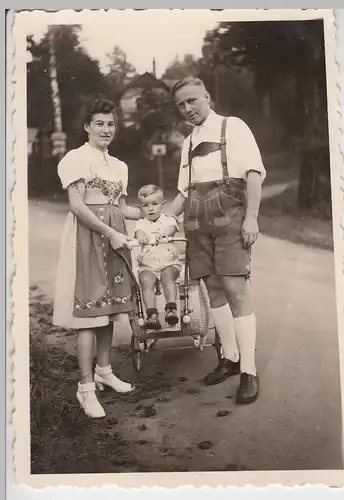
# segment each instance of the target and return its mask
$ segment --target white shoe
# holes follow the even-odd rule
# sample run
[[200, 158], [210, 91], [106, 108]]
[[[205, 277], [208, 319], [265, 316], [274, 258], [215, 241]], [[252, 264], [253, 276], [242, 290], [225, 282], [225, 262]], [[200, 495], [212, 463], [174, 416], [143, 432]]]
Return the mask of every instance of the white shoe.
[[92, 418], [100, 418], [105, 417], [105, 412], [98, 400], [95, 393], [96, 389], [95, 383], [91, 383], [81, 384], [79, 381], [78, 385], [77, 398], [80, 404], [86, 415]]
[[96, 365], [94, 377], [94, 380], [100, 391], [104, 391], [104, 385], [108, 386], [117, 392], [122, 393], [127, 393], [133, 391], [134, 387], [130, 384], [121, 380], [113, 374], [111, 366], [104, 367], [100, 367]]

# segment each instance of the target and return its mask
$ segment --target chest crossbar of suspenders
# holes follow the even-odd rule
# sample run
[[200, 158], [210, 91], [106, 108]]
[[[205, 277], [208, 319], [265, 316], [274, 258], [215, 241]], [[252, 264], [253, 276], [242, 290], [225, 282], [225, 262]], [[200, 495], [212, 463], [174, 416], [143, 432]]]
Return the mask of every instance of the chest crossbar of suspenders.
[[[221, 136], [220, 143], [202, 143], [209, 145], [209, 152], [214, 151], [219, 149], [221, 154], [222, 176], [225, 184], [229, 184], [229, 178], [227, 161], [226, 146], [226, 133], [227, 119], [223, 117], [221, 128]], [[188, 155], [189, 180], [187, 189], [189, 192], [192, 182], [191, 178], [192, 172], [192, 168], [191, 168], [193, 156], [192, 141], [192, 134], [190, 137], [190, 141]], [[197, 146], [195, 149], [199, 147]]]

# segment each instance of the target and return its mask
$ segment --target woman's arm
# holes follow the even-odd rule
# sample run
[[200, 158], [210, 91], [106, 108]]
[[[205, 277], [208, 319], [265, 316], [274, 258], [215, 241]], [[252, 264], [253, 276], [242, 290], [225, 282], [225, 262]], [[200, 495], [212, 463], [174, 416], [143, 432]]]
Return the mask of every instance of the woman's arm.
[[126, 202], [126, 198], [123, 196], [121, 196], [118, 203], [119, 203], [119, 207], [125, 218], [131, 220], [139, 220], [141, 217], [141, 213], [139, 209], [135, 207], [128, 206]]

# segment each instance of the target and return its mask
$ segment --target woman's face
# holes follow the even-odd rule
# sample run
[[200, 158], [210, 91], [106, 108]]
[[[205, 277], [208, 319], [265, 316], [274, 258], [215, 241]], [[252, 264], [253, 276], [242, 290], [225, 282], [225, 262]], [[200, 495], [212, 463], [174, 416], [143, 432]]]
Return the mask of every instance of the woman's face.
[[106, 149], [113, 139], [115, 132], [115, 124], [114, 117], [112, 113], [98, 113], [93, 115], [91, 122], [89, 124], [85, 125], [85, 129], [88, 134], [89, 138], [89, 142], [91, 146], [95, 147], [102, 150]]

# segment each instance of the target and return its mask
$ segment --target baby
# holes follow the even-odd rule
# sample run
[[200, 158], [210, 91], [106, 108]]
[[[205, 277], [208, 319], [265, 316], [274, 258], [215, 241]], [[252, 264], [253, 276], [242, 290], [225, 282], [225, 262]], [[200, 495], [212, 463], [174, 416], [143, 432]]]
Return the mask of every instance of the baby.
[[177, 291], [176, 281], [180, 274], [181, 266], [179, 259], [179, 252], [174, 243], [166, 243], [156, 246], [162, 237], [172, 237], [179, 229], [178, 224], [174, 217], [168, 217], [162, 211], [165, 202], [162, 189], [154, 184], [142, 186], [138, 193], [138, 206], [141, 211], [143, 218], [137, 221], [135, 232], [135, 237], [141, 245], [141, 252], [138, 257], [138, 268], [139, 280], [142, 287], [143, 298], [146, 308], [147, 317], [144, 328], [151, 329], [160, 329], [161, 327], [156, 306], [155, 286], [157, 279], [161, 281], [166, 300], [165, 313], [166, 311], [165, 321], [172, 326], [178, 323], [177, 306], [176, 307]]

